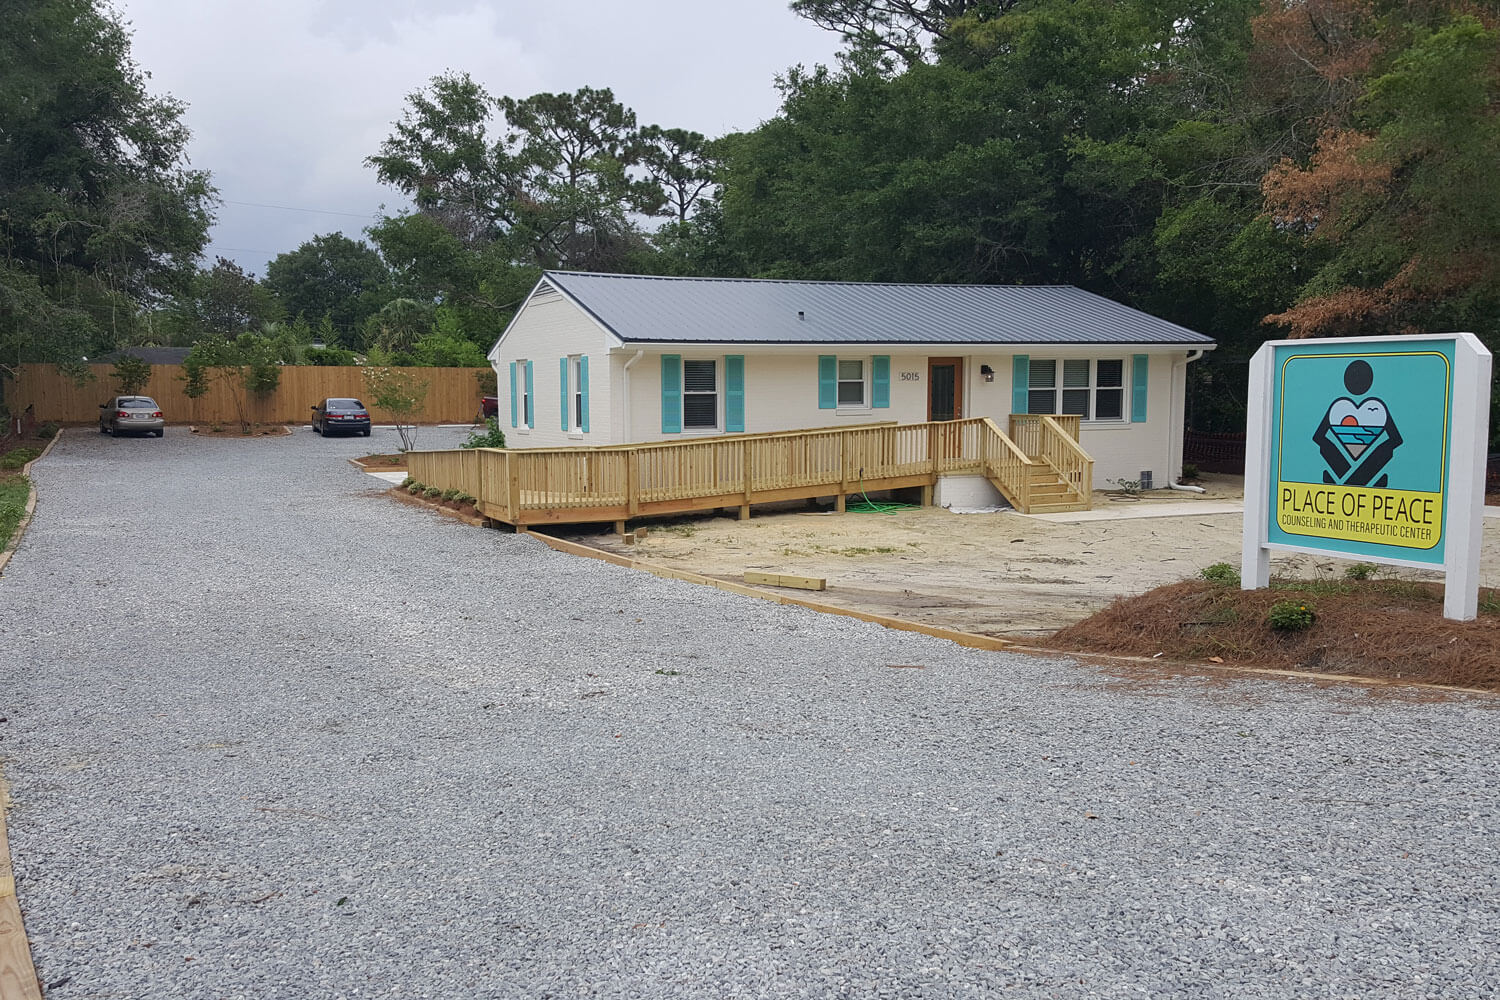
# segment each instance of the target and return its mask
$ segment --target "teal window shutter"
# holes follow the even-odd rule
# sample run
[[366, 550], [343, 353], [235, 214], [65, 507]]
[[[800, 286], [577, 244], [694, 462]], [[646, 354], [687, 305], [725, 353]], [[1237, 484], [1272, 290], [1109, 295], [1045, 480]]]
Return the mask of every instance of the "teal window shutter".
[[1132, 395], [1131, 422], [1145, 422], [1147, 419], [1149, 355], [1139, 354], [1133, 356], [1132, 375]]
[[837, 370], [837, 358], [833, 356], [818, 356], [818, 405], [820, 409], [835, 409], [837, 404], [837, 388], [836, 384]]
[[742, 433], [744, 429], [744, 376], [745, 360], [743, 355], [732, 355], [724, 357], [725, 367], [725, 429], [727, 433]]
[[589, 432], [589, 357], [585, 355], [580, 358], [580, 371], [579, 378], [582, 401], [581, 424], [580, 429], [584, 434]]
[[526, 406], [525, 421], [528, 428], [535, 429], [535, 406], [533, 368], [534, 362], [527, 360], [525, 364], [525, 388]]
[[872, 407], [877, 408], [890, 408], [890, 356], [873, 356], [873, 374]]
[[1012, 387], [1012, 402], [1011, 413], [1024, 414], [1029, 412], [1029, 355], [1014, 355], [1013, 360]]
[[682, 418], [682, 380], [680, 355], [661, 355], [661, 412], [663, 433], [680, 433]]
[[518, 383], [516, 362], [511, 362], [509, 366], [510, 388], [510, 412], [512, 428], [516, 428], [518, 424], [518, 402], [517, 391]]
[[560, 396], [561, 428], [564, 432], [569, 430], [569, 384], [568, 369], [569, 359], [565, 356], [560, 359]]

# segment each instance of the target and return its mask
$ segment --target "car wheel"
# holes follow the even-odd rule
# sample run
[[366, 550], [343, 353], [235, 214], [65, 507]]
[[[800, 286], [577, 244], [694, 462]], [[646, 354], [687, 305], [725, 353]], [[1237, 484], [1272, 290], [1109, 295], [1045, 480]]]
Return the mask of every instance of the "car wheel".
[[154, 433], [156, 437], [160, 438], [164, 437], [164, 429], [157, 429]]
[[367, 428], [362, 431], [362, 436], [369, 437], [371, 433], [371, 429]]
[[107, 428], [105, 424], [101, 423], [99, 426], [99, 434], [108, 434]]

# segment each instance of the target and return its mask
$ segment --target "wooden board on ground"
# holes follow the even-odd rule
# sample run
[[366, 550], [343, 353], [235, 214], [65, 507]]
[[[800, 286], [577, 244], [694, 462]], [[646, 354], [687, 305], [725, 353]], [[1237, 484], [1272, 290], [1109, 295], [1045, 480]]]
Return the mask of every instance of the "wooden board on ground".
[[965, 647], [990, 650], [1008, 649], [1012, 644], [1003, 639], [934, 626], [889, 616], [869, 613], [760, 589], [742, 584], [645, 562], [546, 534], [536, 532], [533, 536], [555, 550], [596, 559], [624, 567], [641, 570], [662, 578], [679, 580], [717, 588], [731, 593], [772, 601], [779, 604], [799, 606], [824, 613], [850, 617], [898, 630], [915, 632], [951, 641]]
[[41, 1000], [42, 995], [33, 964], [18, 905], [4, 818], [6, 798], [3, 782], [0, 782], [0, 1000]]
[[771, 586], [816, 591], [826, 591], [826, 579], [811, 577], [750, 571], [746, 571], [743, 575], [745, 584]]

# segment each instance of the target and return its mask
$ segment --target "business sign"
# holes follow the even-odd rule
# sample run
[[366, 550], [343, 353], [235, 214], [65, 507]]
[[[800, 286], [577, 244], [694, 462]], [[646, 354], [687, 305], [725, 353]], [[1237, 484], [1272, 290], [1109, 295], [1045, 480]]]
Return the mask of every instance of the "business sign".
[[1268, 548], [1302, 551], [1380, 563], [1441, 569], [1449, 573], [1449, 597], [1460, 586], [1473, 592], [1455, 617], [1472, 618], [1476, 612], [1491, 357], [1470, 333], [1429, 337], [1286, 341], [1264, 344], [1252, 363], [1250, 424], [1247, 429], [1246, 519], [1243, 581], [1248, 588], [1268, 584]]

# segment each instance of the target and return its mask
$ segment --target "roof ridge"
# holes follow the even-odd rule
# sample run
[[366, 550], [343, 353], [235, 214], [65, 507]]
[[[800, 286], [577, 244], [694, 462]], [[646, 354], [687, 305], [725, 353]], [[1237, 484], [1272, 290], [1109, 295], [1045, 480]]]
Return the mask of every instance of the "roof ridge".
[[981, 289], [995, 288], [1016, 289], [1072, 289], [1095, 295], [1099, 294], [1073, 284], [1016, 284], [969, 282], [961, 283], [926, 282], [897, 282], [780, 278], [724, 277], [693, 275], [656, 275], [560, 270], [543, 270], [543, 277], [555, 275], [564, 277], [609, 278], [675, 282], [775, 284], [801, 284], [825, 286], [964, 289], [968, 288]]

